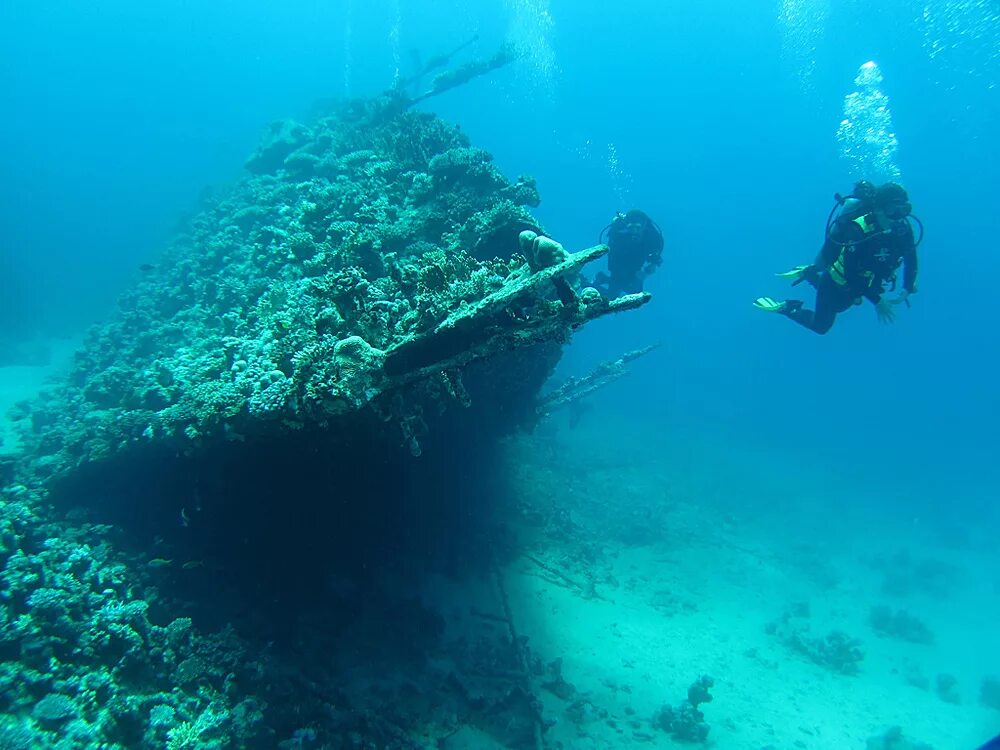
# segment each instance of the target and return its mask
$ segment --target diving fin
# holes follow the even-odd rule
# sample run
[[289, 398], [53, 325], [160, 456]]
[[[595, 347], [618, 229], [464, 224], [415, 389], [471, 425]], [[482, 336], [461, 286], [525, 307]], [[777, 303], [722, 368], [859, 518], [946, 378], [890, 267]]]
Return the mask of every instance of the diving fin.
[[810, 264], [797, 266], [785, 272], [780, 272], [776, 274], [777, 277], [788, 279], [792, 282], [792, 287], [808, 279], [812, 282], [816, 278], [815, 267]]
[[753, 301], [754, 307], [762, 311], [772, 313], [781, 313], [786, 309], [787, 303], [783, 301], [779, 301], [769, 297], [760, 297]]
[[808, 265], [799, 265], [788, 271], [776, 273], [776, 275], [783, 278], [787, 278], [796, 279], [802, 277], [807, 269], [811, 266]]

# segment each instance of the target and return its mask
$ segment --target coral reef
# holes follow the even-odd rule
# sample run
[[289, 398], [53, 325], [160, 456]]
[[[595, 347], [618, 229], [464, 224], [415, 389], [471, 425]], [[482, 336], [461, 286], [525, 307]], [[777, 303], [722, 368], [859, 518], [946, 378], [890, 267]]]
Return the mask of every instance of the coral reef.
[[[409, 111], [388, 112], [379, 101], [352, 103], [310, 125], [285, 121], [272, 126], [247, 166], [251, 174], [193, 219], [187, 232], [176, 240], [158, 267], [121, 298], [119, 316], [91, 331], [67, 381], [20, 413], [36, 482], [42, 482], [65, 470], [147, 444], [169, 444], [171, 450], [192, 451], [209, 442], [288, 432], [366, 407], [401, 388], [502, 350], [565, 337], [572, 328], [594, 317], [644, 303], [646, 296], [615, 304], [592, 296], [577, 297], [563, 278], [605, 251], [602, 247], [574, 256], [540, 233], [541, 227], [522, 206], [536, 206], [540, 197], [530, 177], [511, 182], [495, 168], [488, 152], [471, 147], [464, 133], [431, 115]], [[529, 249], [528, 265], [520, 254], [523, 244]]]
[[931, 746], [925, 743], [912, 741], [905, 737], [901, 727], [895, 726], [889, 728], [882, 734], [871, 737], [866, 742], [866, 750], [932, 750]]
[[980, 703], [984, 706], [1000, 711], [1000, 679], [993, 677], [985, 677], [982, 682], [980, 688]]
[[859, 673], [864, 654], [859, 640], [851, 637], [841, 631], [834, 630], [822, 637], [807, 638], [794, 634], [785, 641], [789, 647], [805, 656], [811, 661], [834, 672], [850, 675]]
[[714, 698], [708, 691], [714, 684], [712, 677], [702, 676], [689, 686], [686, 699], [680, 702], [676, 706], [664, 705], [657, 713], [653, 720], [654, 726], [670, 734], [673, 739], [680, 742], [706, 743], [710, 728], [704, 720], [704, 713], [698, 709], [699, 705], [709, 702]]
[[809, 615], [808, 605], [799, 604], [781, 616], [778, 620], [768, 623], [765, 627], [766, 632], [777, 637], [785, 647], [818, 665], [833, 672], [846, 675], [854, 675], [860, 673], [860, 665], [864, 658], [861, 641], [838, 630], [832, 630], [824, 636], [814, 636], [810, 634], [808, 623], [803, 620]]
[[958, 683], [957, 679], [954, 675], [947, 673], [940, 673], [936, 676], [935, 683], [935, 687], [937, 695], [942, 701], [956, 705], [961, 704], [961, 697], [958, 688]]
[[910, 597], [914, 594], [922, 594], [937, 600], [947, 599], [961, 580], [963, 572], [951, 563], [939, 559], [914, 557], [908, 550], [900, 550], [891, 555], [882, 555], [868, 561], [868, 564], [882, 575], [881, 589], [884, 594], [900, 598]]
[[[267, 735], [260, 723], [263, 702], [234, 696], [258, 667], [231, 632], [208, 637], [194, 631], [190, 618], [174, 618], [157, 625], [151, 612], [159, 603], [153, 592], [138, 585], [134, 571], [137, 562], [118, 552], [109, 526], [49, 522], [38, 512], [38, 496], [23, 486], [5, 488], [0, 497], [0, 707], [9, 720], [0, 727], [0, 747], [88, 748], [101, 741], [104, 747], [223, 747], [223, 739], [237, 746]], [[199, 744], [173, 742], [168, 735], [184, 724]]]
[[934, 643], [934, 635], [922, 620], [904, 610], [893, 611], [891, 607], [885, 606], [873, 606], [870, 612], [869, 621], [874, 632], [879, 636], [893, 638], [913, 643], [924, 644]]
[[[6, 747], [105, 748], [417, 747], [472, 725], [510, 747], [539, 746], [540, 710], [524, 680], [495, 679], [516, 650], [515, 670], [524, 673], [528, 652], [514, 632], [448, 645], [449, 668], [436, 671], [423, 662], [426, 653], [447, 648], [437, 615], [406, 603], [407, 585], [380, 596], [376, 579], [423, 542], [422, 556], [455, 565], [439, 531], [457, 516], [444, 508], [464, 489], [454, 464], [475, 465], [473, 445], [538, 419], [537, 394], [574, 329], [597, 317], [643, 305], [648, 294], [610, 300], [573, 290], [571, 280], [606, 247], [570, 252], [546, 235], [528, 210], [540, 201], [533, 179], [508, 180], [457, 128], [390, 96], [338, 105], [314, 121], [273, 124], [246, 165], [249, 175], [208, 202], [135, 288], [122, 295], [115, 318], [91, 329], [66, 379], [15, 411], [25, 452], [2, 466], [0, 509], [0, 743]], [[263, 614], [238, 597], [246, 591], [263, 591], [273, 629], [294, 629], [299, 653], [327, 655], [321, 668], [306, 656], [283, 662], [259, 627]], [[379, 643], [398, 644], [395, 663], [412, 665], [407, 678], [390, 687], [369, 676], [389, 657], [371, 643], [389, 624]], [[432, 94], [505, 62], [502, 56], [434, 81]], [[334, 571], [350, 582], [334, 597], [325, 590]], [[243, 629], [226, 625], [232, 612], [241, 613]], [[297, 620], [303, 610], [322, 624]], [[426, 512], [415, 499], [439, 503]], [[89, 510], [70, 509], [83, 497]]]

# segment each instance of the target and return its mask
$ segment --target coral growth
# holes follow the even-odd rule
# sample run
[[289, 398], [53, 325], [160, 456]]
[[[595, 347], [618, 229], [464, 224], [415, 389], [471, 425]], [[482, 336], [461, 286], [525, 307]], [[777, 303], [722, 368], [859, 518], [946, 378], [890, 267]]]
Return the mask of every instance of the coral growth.
[[[110, 527], [83, 523], [74, 524], [47, 522], [39, 512], [38, 493], [17, 485], [4, 490], [0, 498], [0, 666], [0, 711], [11, 719], [0, 726], [0, 747], [88, 747], [163, 747], [175, 725], [185, 721], [198, 728], [202, 748], [222, 746], [223, 737], [238, 745], [261, 733], [261, 704], [250, 696], [240, 700], [235, 689], [258, 669], [231, 633], [208, 637], [195, 632], [190, 619], [176, 618], [157, 625], [150, 613], [157, 602], [154, 592], [136, 585], [135, 562], [116, 550]], [[196, 679], [184, 675], [194, 660], [202, 664]]]
[[768, 623], [765, 628], [766, 632], [777, 637], [785, 647], [812, 662], [835, 673], [850, 675], [858, 674], [864, 657], [861, 641], [838, 630], [833, 630], [822, 636], [813, 636], [805, 619], [809, 614], [808, 606], [800, 605], [781, 616], [778, 620]]
[[961, 703], [961, 697], [958, 688], [958, 680], [954, 675], [947, 673], [939, 673], [935, 680], [935, 687], [938, 697], [944, 702], [957, 705]]
[[666, 704], [659, 710], [653, 720], [654, 726], [670, 734], [673, 739], [680, 742], [699, 743], [706, 742], [710, 729], [699, 706], [712, 700], [709, 690], [714, 684], [713, 678], [706, 676], [701, 676], [688, 689], [687, 698], [674, 706]]
[[[202, 209], [135, 288], [122, 295], [115, 318], [90, 330], [66, 380], [16, 411], [25, 453], [0, 466], [0, 744], [8, 747], [192, 749], [302, 746], [315, 740], [329, 747], [409, 747], [406, 731], [453, 733], [457, 715], [516, 744], [540, 729], [536, 700], [520, 687], [472, 679], [482, 660], [425, 681], [344, 696], [334, 663], [324, 681], [275, 664], [267, 644], [250, 645], [227, 626], [211, 632], [183, 614], [194, 606], [163, 584], [202, 565], [150, 549], [128, 552], [129, 543], [83, 515], [58, 516], [50, 506], [83, 495], [111, 515], [112, 497], [125, 496], [125, 515], [149, 533], [151, 546], [198, 538], [220, 558], [229, 552], [229, 578], [268, 573], [282, 583], [329, 572], [331, 556], [367, 540], [359, 527], [406, 514], [406, 534], [421, 538], [419, 523], [445, 517], [439, 496], [433, 513], [421, 514], [392, 492], [411, 484], [393, 471], [421, 453], [420, 441], [449, 410], [467, 415], [462, 435], [493, 436], [536, 418], [536, 396], [572, 331], [594, 317], [643, 304], [647, 295], [620, 301], [578, 297], [565, 280], [607, 249], [568, 253], [552, 241], [539, 243], [531, 265], [520, 255], [519, 234], [542, 229], [524, 207], [538, 205], [538, 193], [530, 177], [511, 182], [458, 129], [433, 116], [395, 107], [391, 98], [343, 104], [314, 123], [275, 123], [246, 165], [249, 174]], [[376, 596], [342, 609], [357, 614], [360, 646], [371, 636], [373, 620], [394, 626], [382, 641], [420, 652], [438, 644], [440, 625], [418, 606], [396, 615], [372, 612]], [[298, 514], [285, 508], [294, 481], [308, 487]], [[279, 540], [275, 524], [315, 535], [312, 547], [294, 533]], [[232, 590], [203, 569], [213, 597]], [[296, 470], [255, 469], [270, 459], [295, 463]], [[489, 398], [475, 411], [472, 378]], [[330, 634], [324, 628], [313, 653], [328, 653]], [[256, 478], [273, 482], [253, 505]], [[384, 513], [371, 508], [377, 479]], [[427, 471], [420, 479], [445, 484], [439, 472]], [[75, 480], [93, 490], [93, 494], [68, 491]], [[242, 456], [243, 463], [197, 459]], [[307, 521], [322, 511], [328, 526]]]
[[382, 352], [435, 328], [458, 308], [498, 291], [524, 261], [518, 253], [518, 232], [541, 227], [521, 206], [538, 204], [538, 193], [529, 177], [512, 183], [496, 169], [488, 152], [471, 147], [464, 133], [431, 115], [406, 111], [389, 115], [372, 101], [349, 104], [311, 124], [285, 122], [273, 125], [247, 164], [250, 174], [204, 209], [173, 244], [157, 268], [121, 298], [117, 318], [91, 331], [67, 382], [49, 392], [41, 402], [21, 409], [21, 423], [37, 479], [147, 443], [170, 443], [181, 450], [253, 433], [278, 432], [360, 408], [380, 392], [376, 379]]
[[889, 606], [873, 606], [870, 612], [869, 621], [875, 633], [880, 636], [893, 638], [913, 643], [924, 644], [934, 643], [934, 636], [925, 623], [915, 616], [904, 610], [893, 611]]
[[992, 708], [1000, 711], [1000, 680], [995, 677], [987, 677], [983, 679], [980, 688], [980, 703], [984, 706]]
[[866, 743], [866, 750], [932, 750], [931, 746], [925, 743], [912, 741], [905, 737], [902, 728], [895, 726], [888, 729], [883, 733], [869, 738]]

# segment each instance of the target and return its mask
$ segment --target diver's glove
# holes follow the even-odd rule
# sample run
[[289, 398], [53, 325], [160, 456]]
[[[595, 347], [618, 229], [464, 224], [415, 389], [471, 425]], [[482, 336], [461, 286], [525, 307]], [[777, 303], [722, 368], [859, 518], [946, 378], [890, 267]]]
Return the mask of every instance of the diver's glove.
[[816, 276], [817, 270], [815, 266], [811, 264], [797, 266], [785, 272], [780, 272], [776, 274], [779, 277], [791, 280], [793, 287]]

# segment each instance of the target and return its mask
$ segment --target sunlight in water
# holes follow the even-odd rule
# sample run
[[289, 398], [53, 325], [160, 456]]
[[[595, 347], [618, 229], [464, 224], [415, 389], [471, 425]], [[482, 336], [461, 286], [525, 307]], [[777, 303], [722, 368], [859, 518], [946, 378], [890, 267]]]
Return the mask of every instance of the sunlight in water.
[[898, 144], [892, 121], [888, 97], [879, 89], [884, 79], [876, 62], [870, 61], [862, 65], [854, 81], [857, 90], [845, 96], [843, 118], [836, 133], [841, 155], [848, 164], [852, 178], [858, 179], [862, 178], [878, 182], [899, 179], [900, 171], [894, 160]]

